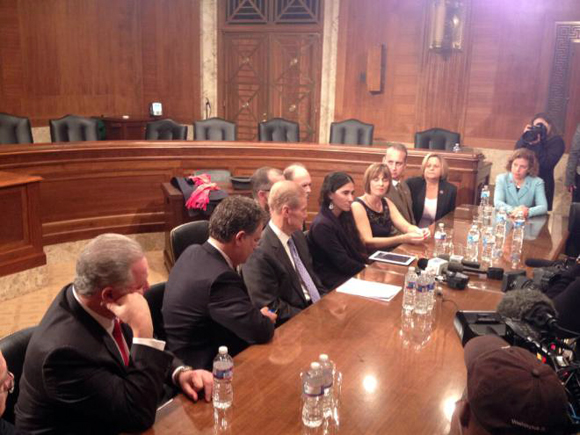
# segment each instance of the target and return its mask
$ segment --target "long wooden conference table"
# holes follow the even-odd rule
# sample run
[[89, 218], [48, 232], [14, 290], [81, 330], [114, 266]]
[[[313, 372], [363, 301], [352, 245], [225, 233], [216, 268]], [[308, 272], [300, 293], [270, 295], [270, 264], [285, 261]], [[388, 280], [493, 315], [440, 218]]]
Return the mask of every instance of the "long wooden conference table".
[[[465, 291], [452, 290], [442, 285], [442, 296], [437, 298], [434, 322], [428, 330], [409, 329], [401, 314], [401, 293], [388, 302], [357, 297], [334, 291], [277, 329], [273, 341], [267, 345], [253, 345], [235, 357], [233, 407], [224, 415], [214, 415], [212, 403], [194, 403], [180, 395], [158, 412], [156, 423], [146, 434], [285, 434], [322, 433], [322, 429], [306, 431], [301, 422], [301, 385], [299, 375], [321, 353], [328, 353], [343, 375], [339, 425], [331, 427], [329, 433], [355, 434], [444, 434], [448, 432], [454, 404], [464, 390], [466, 378], [461, 342], [452, 325], [456, 310], [494, 310], [502, 295], [499, 281], [488, 280], [481, 276], [472, 276], [468, 287]], [[524, 243], [522, 259], [546, 253], [553, 258], [566, 235], [565, 219], [558, 216], [529, 220], [528, 227], [535, 227]], [[407, 267], [373, 263], [357, 276], [363, 280], [402, 285]], [[454, 227], [454, 243], [463, 244], [475, 207], [463, 206], [444, 218], [447, 227]], [[402, 245], [396, 250], [428, 258], [433, 253], [432, 239], [422, 245]], [[505, 256], [495, 265], [510, 269], [509, 253], [506, 247]]]
[[[371, 163], [380, 162], [386, 150], [380, 146], [333, 146], [324, 144], [187, 141], [100, 141], [70, 143], [7, 145], [0, 146], [0, 171], [12, 174], [15, 179], [24, 176], [39, 180], [37, 200], [27, 209], [31, 220], [39, 220], [41, 227], [41, 238], [37, 254], [42, 255], [42, 246], [91, 238], [106, 231], [126, 234], [166, 231], [171, 218], [166, 215], [166, 202], [161, 186], [172, 178], [191, 175], [195, 170], [224, 169], [237, 176], [249, 176], [259, 167], [270, 166], [282, 169], [292, 163], [301, 162], [310, 170], [313, 183], [313, 192], [308, 203], [308, 221], [318, 212], [318, 195], [324, 176], [331, 171], [344, 170], [354, 176], [358, 192], [362, 192], [362, 174]], [[458, 187], [457, 203], [474, 203], [483, 184], [488, 183], [491, 165], [479, 151], [467, 150], [460, 153], [443, 153], [449, 162], [450, 171], [449, 180]], [[0, 233], [0, 276], [4, 268], [14, 272], [14, 261], [20, 261], [21, 269], [32, 266], [28, 258], [14, 258], [12, 246], [12, 239]], [[409, 149], [407, 176], [419, 174], [421, 161], [428, 151]], [[0, 215], [0, 226], [16, 231], [23, 223], [14, 221], [12, 215], [4, 217]], [[3, 253], [9, 251], [11, 265], [5, 264]], [[12, 194], [1, 191], [9, 187], [0, 187], [0, 197]]]

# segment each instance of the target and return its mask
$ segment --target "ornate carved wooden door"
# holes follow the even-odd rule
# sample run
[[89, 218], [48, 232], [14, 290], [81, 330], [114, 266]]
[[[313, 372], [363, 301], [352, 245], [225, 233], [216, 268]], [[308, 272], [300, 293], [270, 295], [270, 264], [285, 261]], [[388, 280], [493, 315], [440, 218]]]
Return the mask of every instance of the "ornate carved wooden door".
[[227, 120], [237, 123], [238, 139], [249, 141], [257, 140], [257, 124], [267, 115], [268, 105], [268, 63], [267, 59], [268, 49], [268, 39], [266, 34], [254, 33], [229, 33], [224, 36], [224, 47], [226, 51], [225, 60], [225, 77], [223, 97], [225, 111], [224, 116]]
[[300, 139], [304, 142], [314, 142], [318, 140], [318, 126], [322, 44], [321, 4], [318, 0], [300, 1], [279, 1], [232, 0], [223, 4], [220, 13], [224, 17], [221, 24], [220, 52], [221, 56], [219, 92], [223, 106], [222, 116], [238, 125], [238, 140], [254, 141], [258, 139], [257, 130], [258, 123], [277, 116], [300, 123]]

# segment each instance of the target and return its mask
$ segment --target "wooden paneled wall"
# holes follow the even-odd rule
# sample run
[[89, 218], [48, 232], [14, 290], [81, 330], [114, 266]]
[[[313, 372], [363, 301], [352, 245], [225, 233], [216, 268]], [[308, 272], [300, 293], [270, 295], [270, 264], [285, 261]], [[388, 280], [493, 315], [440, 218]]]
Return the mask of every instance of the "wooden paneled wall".
[[[556, 22], [580, 21], [580, 0], [463, 0], [467, 11], [463, 49], [446, 56], [429, 50], [429, 0], [341, 0], [340, 13], [335, 120], [353, 117], [375, 124], [375, 140], [413, 142], [415, 131], [433, 127], [441, 127], [460, 132], [464, 143], [473, 147], [512, 148], [532, 114], [546, 110], [556, 42]], [[366, 52], [377, 44], [385, 44], [387, 55], [384, 92], [377, 94], [368, 93], [365, 82]], [[568, 78], [569, 95], [578, 94], [580, 82]]]
[[48, 119], [57, 118], [69, 113], [90, 116], [147, 115], [150, 101], [162, 101], [165, 116], [189, 123], [200, 118], [199, 2], [193, 0], [0, 0], [0, 111], [31, 117], [32, 125], [46, 125]]

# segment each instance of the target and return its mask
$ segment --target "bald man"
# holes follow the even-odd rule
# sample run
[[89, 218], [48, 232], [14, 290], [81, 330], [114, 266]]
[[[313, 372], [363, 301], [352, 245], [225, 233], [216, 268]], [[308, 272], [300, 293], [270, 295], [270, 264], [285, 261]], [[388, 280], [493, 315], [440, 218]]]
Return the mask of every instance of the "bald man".
[[310, 175], [305, 166], [300, 163], [295, 163], [291, 165], [284, 169], [283, 173], [285, 180], [293, 181], [301, 187], [302, 187], [305, 192], [307, 197], [311, 194], [312, 181]]
[[258, 247], [243, 266], [243, 276], [251, 298], [256, 307], [267, 306], [278, 314], [277, 327], [311, 304], [317, 302], [327, 291], [313, 270], [312, 260], [304, 234], [301, 230], [306, 216], [306, 194], [303, 188], [291, 181], [280, 181], [273, 185], [269, 195], [270, 221], [265, 228]]
[[283, 173], [278, 169], [270, 167], [261, 167], [255, 171], [251, 178], [252, 193], [255, 201], [259, 204], [259, 206], [269, 214], [268, 201], [269, 193], [272, 186], [276, 182], [284, 179]]

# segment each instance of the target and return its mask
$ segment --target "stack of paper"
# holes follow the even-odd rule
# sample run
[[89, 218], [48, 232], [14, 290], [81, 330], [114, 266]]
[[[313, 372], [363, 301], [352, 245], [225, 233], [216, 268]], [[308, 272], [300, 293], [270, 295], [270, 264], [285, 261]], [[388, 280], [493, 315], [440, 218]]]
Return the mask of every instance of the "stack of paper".
[[403, 288], [400, 286], [380, 283], [376, 282], [366, 281], [355, 278], [352, 278], [337, 288], [337, 292], [377, 299], [384, 301], [389, 301], [396, 296], [396, 294]]

